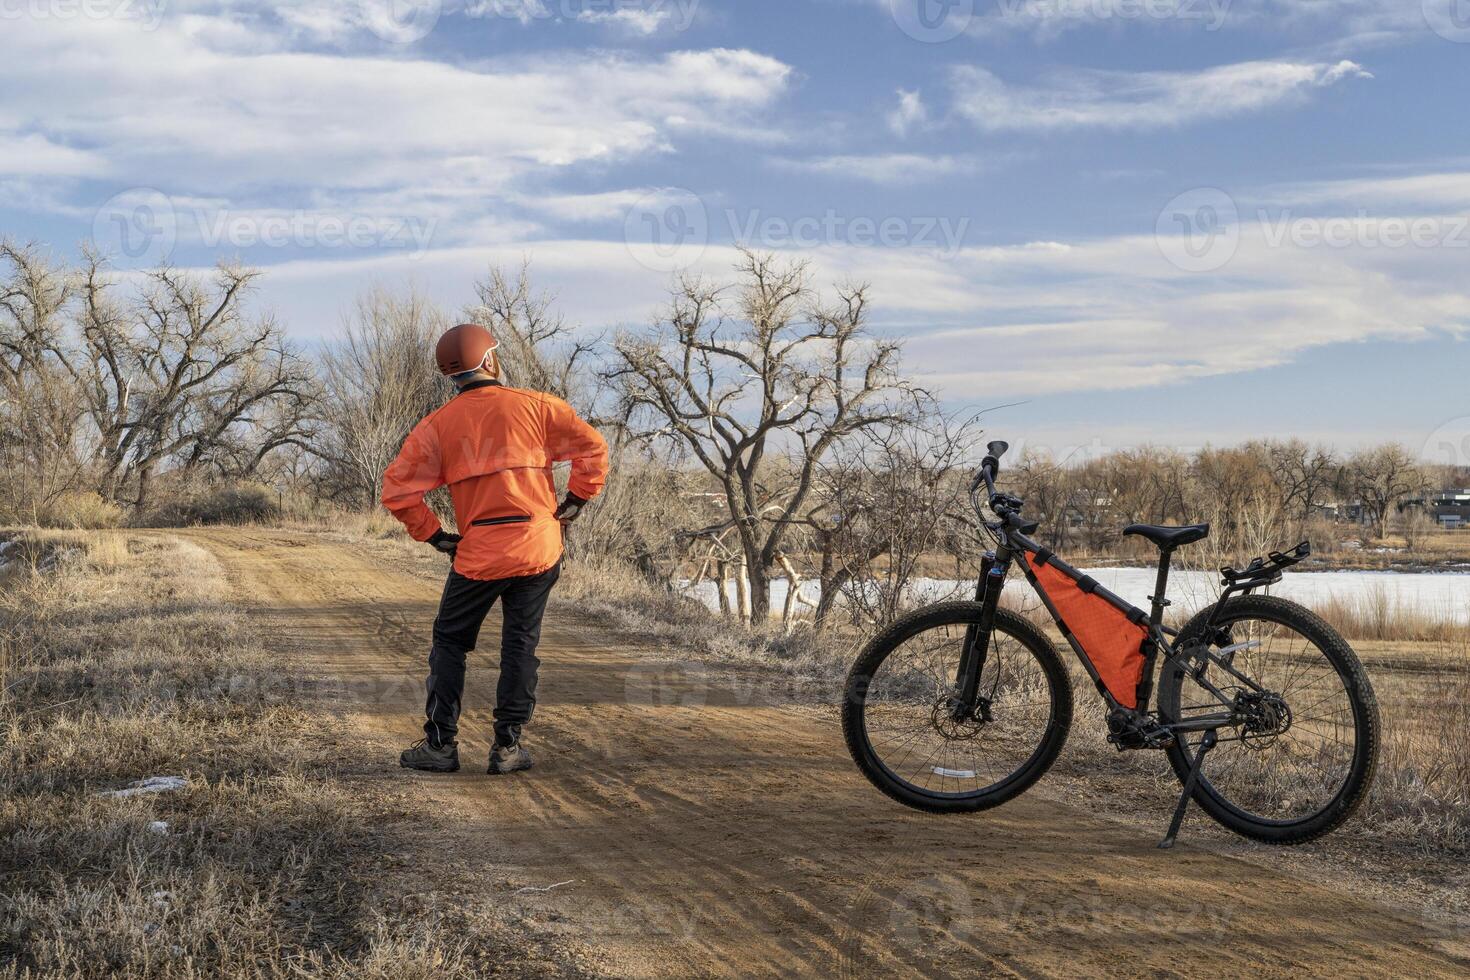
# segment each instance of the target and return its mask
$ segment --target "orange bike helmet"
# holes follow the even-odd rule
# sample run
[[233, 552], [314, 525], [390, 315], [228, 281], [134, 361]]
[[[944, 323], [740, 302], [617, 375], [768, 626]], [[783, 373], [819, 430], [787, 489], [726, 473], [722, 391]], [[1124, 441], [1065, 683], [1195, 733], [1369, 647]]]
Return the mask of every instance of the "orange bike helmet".
[[460, 324], [445, 332], [438, 341], [436, 347], [436, 361], [442, 374], [450, 376], [477, 370], [483, 366], [490, 352], [498, 346], [498, 342], [486, 327], [475, 324]]

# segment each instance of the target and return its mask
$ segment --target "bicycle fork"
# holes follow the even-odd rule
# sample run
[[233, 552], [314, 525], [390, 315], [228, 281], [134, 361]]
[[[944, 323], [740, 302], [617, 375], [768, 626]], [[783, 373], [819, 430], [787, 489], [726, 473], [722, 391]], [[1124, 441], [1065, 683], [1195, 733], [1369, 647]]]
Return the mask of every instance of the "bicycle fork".
[[990, 705], [979, 698], [979, 683], [988, 653], [988, 648], [1008, 563], [1008, 556], [999, 558], [994, 550], [984, 555], [976, 588], [976, 600], [983, 605], [979, 623], [970, 624], [967, 628], [955, 683], [955, 703], [952, 709], [952, 719], [959, 721], [971, 718], [978, 711], [982, 720], [990, 721]]

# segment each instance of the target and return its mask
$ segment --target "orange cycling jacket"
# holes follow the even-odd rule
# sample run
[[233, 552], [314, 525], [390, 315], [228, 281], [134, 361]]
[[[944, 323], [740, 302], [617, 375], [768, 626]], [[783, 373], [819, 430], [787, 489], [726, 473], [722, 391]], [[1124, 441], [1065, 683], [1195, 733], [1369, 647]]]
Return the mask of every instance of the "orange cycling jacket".
[[471, 579], [490, 580], [537, 574], [552, 567], [562, 556], [562, 543], [552, 463], [572, 461], [568, 491], [587, 501], [601, 492], [609, 470], [607, 442], [564, 401], [544, 393], [507, 387], [488, 380], [470, 385], [416, 426], [385, 474], [382, 502], [418, 541], [426, 541], [442, 528], [438, 519], [422, 500], [426, 492], [448, 485], [462, 538], [453, 564], [458, 573]]

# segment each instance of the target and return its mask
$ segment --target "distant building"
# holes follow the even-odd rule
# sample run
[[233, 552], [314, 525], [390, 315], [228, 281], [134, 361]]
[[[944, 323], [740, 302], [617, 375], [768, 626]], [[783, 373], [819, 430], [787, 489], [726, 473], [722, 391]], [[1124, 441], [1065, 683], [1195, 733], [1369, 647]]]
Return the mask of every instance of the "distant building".
[[1423, 497], [1406, 500], [1398, 507], [1401, 511], [1413, 508], [1421, 508], [1443, 528], [1452, 529], [1470, 526], [1470, 487], [1461, 489], [1437, 492]]

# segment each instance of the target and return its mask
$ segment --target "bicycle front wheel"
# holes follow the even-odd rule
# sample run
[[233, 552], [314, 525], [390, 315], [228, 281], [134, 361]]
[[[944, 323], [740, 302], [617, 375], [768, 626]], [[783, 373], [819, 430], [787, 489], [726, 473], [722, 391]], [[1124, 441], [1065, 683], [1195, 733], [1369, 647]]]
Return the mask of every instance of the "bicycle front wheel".
[[[1218, 822], [1243, 836], [1274, 844], [1301, 844], [1334, 830], [1352, 814], [1370, 789], [1379, 747], [1379, 716], [1375, 695], [1357, 657], [1343, 638], [1314, 613], [1290, 601], [1270, 596], [1243, 596], [1228, 600], [1210, 627], [1210, 609], [1199, 614], [1180, 631], [1179, 649], [1200, 641], [1260, 688], [1259, 692], [1212, 663], [1203, 678], [1234, 699], [1243, 723], [1218, 729], [1219, 744], [1205, 757], [1193, 799]], [[1171, 723], [1221, 711], [1220, 701], [1183, 670], [1166, 663], [1160, 678], [1158, 706], [1162, 722]], [[1202, 735], [1179, 739], [1167, 752], [1179, 779], [1185, 780]]]
[[849, 675], [843, 707], [843, 725], [849, 751], [860, 769], [877, 788], [901, 804], [931, 812], [969, 812], [995, 806], [1025, 791], [1052, 765], [1065, 741], [1073, 712], [1069, 677], [1052, 644], [1036, 627], [1011, 611], [999, 610], [978, 687], [984, 707], [965, 719], [954, 719], [955, 684], [967, 631], [981, 620], [982, 605], [976, 602], [949, 602], [923, 608], [903, 618], [873, 640], [860, 655]]

